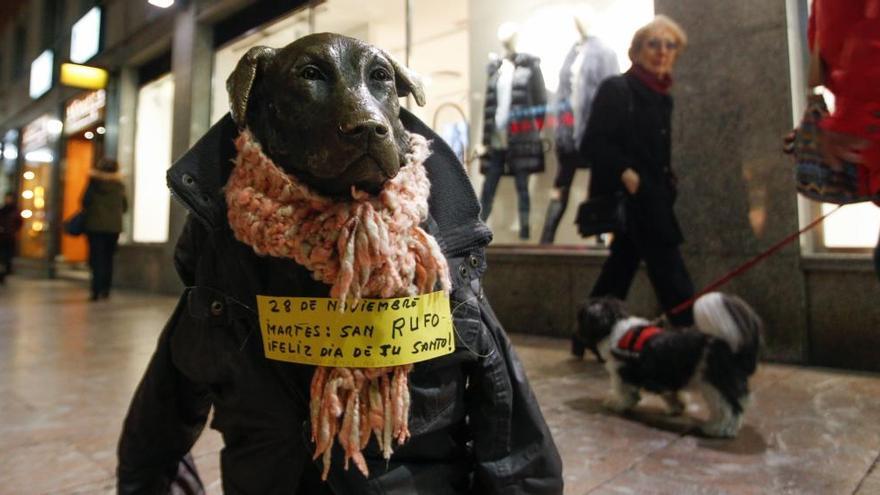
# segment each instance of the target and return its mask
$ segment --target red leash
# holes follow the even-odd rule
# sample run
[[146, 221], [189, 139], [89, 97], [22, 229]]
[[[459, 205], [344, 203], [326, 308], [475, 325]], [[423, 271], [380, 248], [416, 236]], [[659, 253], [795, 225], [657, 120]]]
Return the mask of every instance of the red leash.
[[766, 258], [770, 256], [788, 244], [799, 238], [799, 236], [815, 227], [829, 216], [839, 210], [844, 205], [839, 205], [834, 209], [818, 218], [800, 230], [786, 237], [763, 252], [757, 255], [710, 284], [689, 299], [669, 310], [669, 314], [674, 315], [679, 313], [692, 306], [699, 297], [713, 291], [739, 275], [745, 272]]

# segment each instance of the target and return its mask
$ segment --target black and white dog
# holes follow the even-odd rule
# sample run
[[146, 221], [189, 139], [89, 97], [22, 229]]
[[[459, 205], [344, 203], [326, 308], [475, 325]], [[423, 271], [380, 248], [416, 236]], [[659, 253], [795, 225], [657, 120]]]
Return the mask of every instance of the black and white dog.
[[578, 311], [578, 328], [574, 340], [587, 348], [597, 350], [611, 376], [611, 394], [605, 401], [605, 406], [617, 412], [629, 410], [639, 402], [641, 389], [660, 394], [673, 414], [680, 414], [685, 410], [679, 393], [685, 389], [700, 391], [707, 402], [711, 415], [709, 421], [702, 426], [703, 434], [715, 437], [735, 437], [741, 425], [743, 413], [749, 398], [748, 379], [756, 370], [762, 323], [752, 308], [738, 297], [716, 292], [701, 296], [694, 305], [695, 328], [665, 330], [642, 318], [630, 316], [619, 300], [606, 298], [589, 299]]

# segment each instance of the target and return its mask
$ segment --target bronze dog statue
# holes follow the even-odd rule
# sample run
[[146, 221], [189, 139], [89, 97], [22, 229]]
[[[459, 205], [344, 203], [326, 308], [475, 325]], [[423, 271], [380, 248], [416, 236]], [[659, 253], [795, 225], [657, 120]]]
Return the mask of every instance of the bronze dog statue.
[[227, 83], [233, 118], [240, 128], [249, 128], [270, 158], [284, 169], [325, 194], [339, 195], [348, 192], [352, 185], [373, 192], [398, 173], [407, 144], [399, 117], [400, 108], [398, 98], [412, 95], [420, 106], [426, 100], [421, 85], [410, 72], [381, 50], [355, 39], [333, 34], [324, 33], [302, 38], [281, 49], [254, 47], [241, 59]]
[[[412, 96], [420, 106], [426, 100], [417, 78], [381, 50], [342, 35], [318, 34], [304, 37], [281, 49], [258, 47], [247, 52], [228, 81], [231, 110], [168, 170], [169, 188], [190, 213], [178, 240], [173, 261], [185, 289], [158, 342], [157, 349], [134, 396], [119, 444], [118, 493], [168, 493], [172, 485], [198, 479], [188, 454], [214, 409], [213, 427], [223, 434], [222, 473], [225, 493], [375, 494], [402, 495], [411, 493], [560, 495], [562, 491], [561, 459], [511, 343], [482, 292], [481, 281], [491, 232], [479, 219], [479, 205], [464, 168], [446, 144], [429, 127], [399, 105], [398, 97]], [[331, 443], [315, 461], [326, 422], [313, 420], [314, 390], [334, 390], [315, 381], [323, 367], [273, 360], [265, 354], [257, 296], [322, 298], [336, 288], [298, 259], [300, 250], [259, 251], [240, 234], [264, 235], [283, 247], [305, 231], [303, 217], [315, 203], [333, 214], [342, 207], [382, 213], [387, 222], [407, 221], [406, 229], [386, 229], [387, 236], [376, 236], [378, 222], [362, 222], [366, 235], [344, 215], [338, 225], [319, 215], [307, 219], [330, 239], [352, 239], [349, 247], [371, 242], [368, 237], [398, 237], [406, 255], [415, 256], [414, 246], [433, 238], [436, 250], [419, 252], [443, 265], [455, 335], [451, 353], [415, 363], [396, 394], [399, 399], [411, 396], [411, 403], [387, 400], [386, 417], [406, 426], [392, 456], [385, 453], [390, 442], [369, 435], [347, 441], [349, 447]], [[403, 215], [393, 193], [417, 186], [421, 196], [412, 216]], [[263, 214], [266, 221], [238, 231], [233, 217], [250, 221]], [[342, 241], [321, 253], [341, 260]], [[320, 418], [338, 417], [331, 400]], [[377, 264], [401, 271], [407, 262]], [[350, 420], [348, 432], [362, 433]], [[252, 181], [236, 189], [237, 178]], [[344, 469], [349, 458], [359, 469]], [[312, 242], [301, 251], [317, 252]], [[294, 188], [299, 202], [290, 206]], [[271, 178], [263, 173], [271, 160]]]

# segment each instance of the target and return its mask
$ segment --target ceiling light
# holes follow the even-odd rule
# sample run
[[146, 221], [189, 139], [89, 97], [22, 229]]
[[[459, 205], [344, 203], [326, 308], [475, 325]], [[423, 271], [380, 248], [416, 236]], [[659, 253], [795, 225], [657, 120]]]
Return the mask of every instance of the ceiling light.
[[167, 8], [173, 5], [174, 4], [174, 0], [148, 0], [148, 3], [157, 7], [163, 8]]
[[34, 196], [34, 194], [32, 190], [24, 190], [21, 195], [22, 197], [23, 198], [27, 200], [32, 199]]
[[84, 133], [84, 137], [89, 140], [93, 139], [95, 135], [94, 134], [92, 131], [88, 131]]
[[105, 127], [101, 126], [99, 126], [96, 130], [97, 134], [101, 135], [105, 134], [106, 130]]
[[35, 177], [35, 175], [33, 171], [26, 171], [25, 173], [24, 171], [23, 178], [26, 180], [33, 180]]
[[27, 209], [25, 209], [20, 214], [22, 218], [27, 219], [32, 217], [33, 216], [33, 212], [31, 210]]

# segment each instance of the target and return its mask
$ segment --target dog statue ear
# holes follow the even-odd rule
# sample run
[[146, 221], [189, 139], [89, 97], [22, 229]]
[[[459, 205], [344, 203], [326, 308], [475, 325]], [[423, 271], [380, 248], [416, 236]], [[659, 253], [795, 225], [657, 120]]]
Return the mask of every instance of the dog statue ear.
[[249, 49], [237, 64], [234, 70], [227, 80], [226, 85], [229, 96], [230, 110], [232, 118], [240, 128], [246, 127], [246, 115], [249, 101], [255, 79], [262, 66], [275, 55], [276, 49], [263, 46], [258, 46]]
[[397, 91], [399, 97], [404, 97], [412, 95], [419, 106], [424, 106], [426, 102], [423, 86], [419, 77], [416, 73], [399, 63], [392, 57], [388, 54], [384, 53], [391, 63], [395, 73], [395, 84]]

